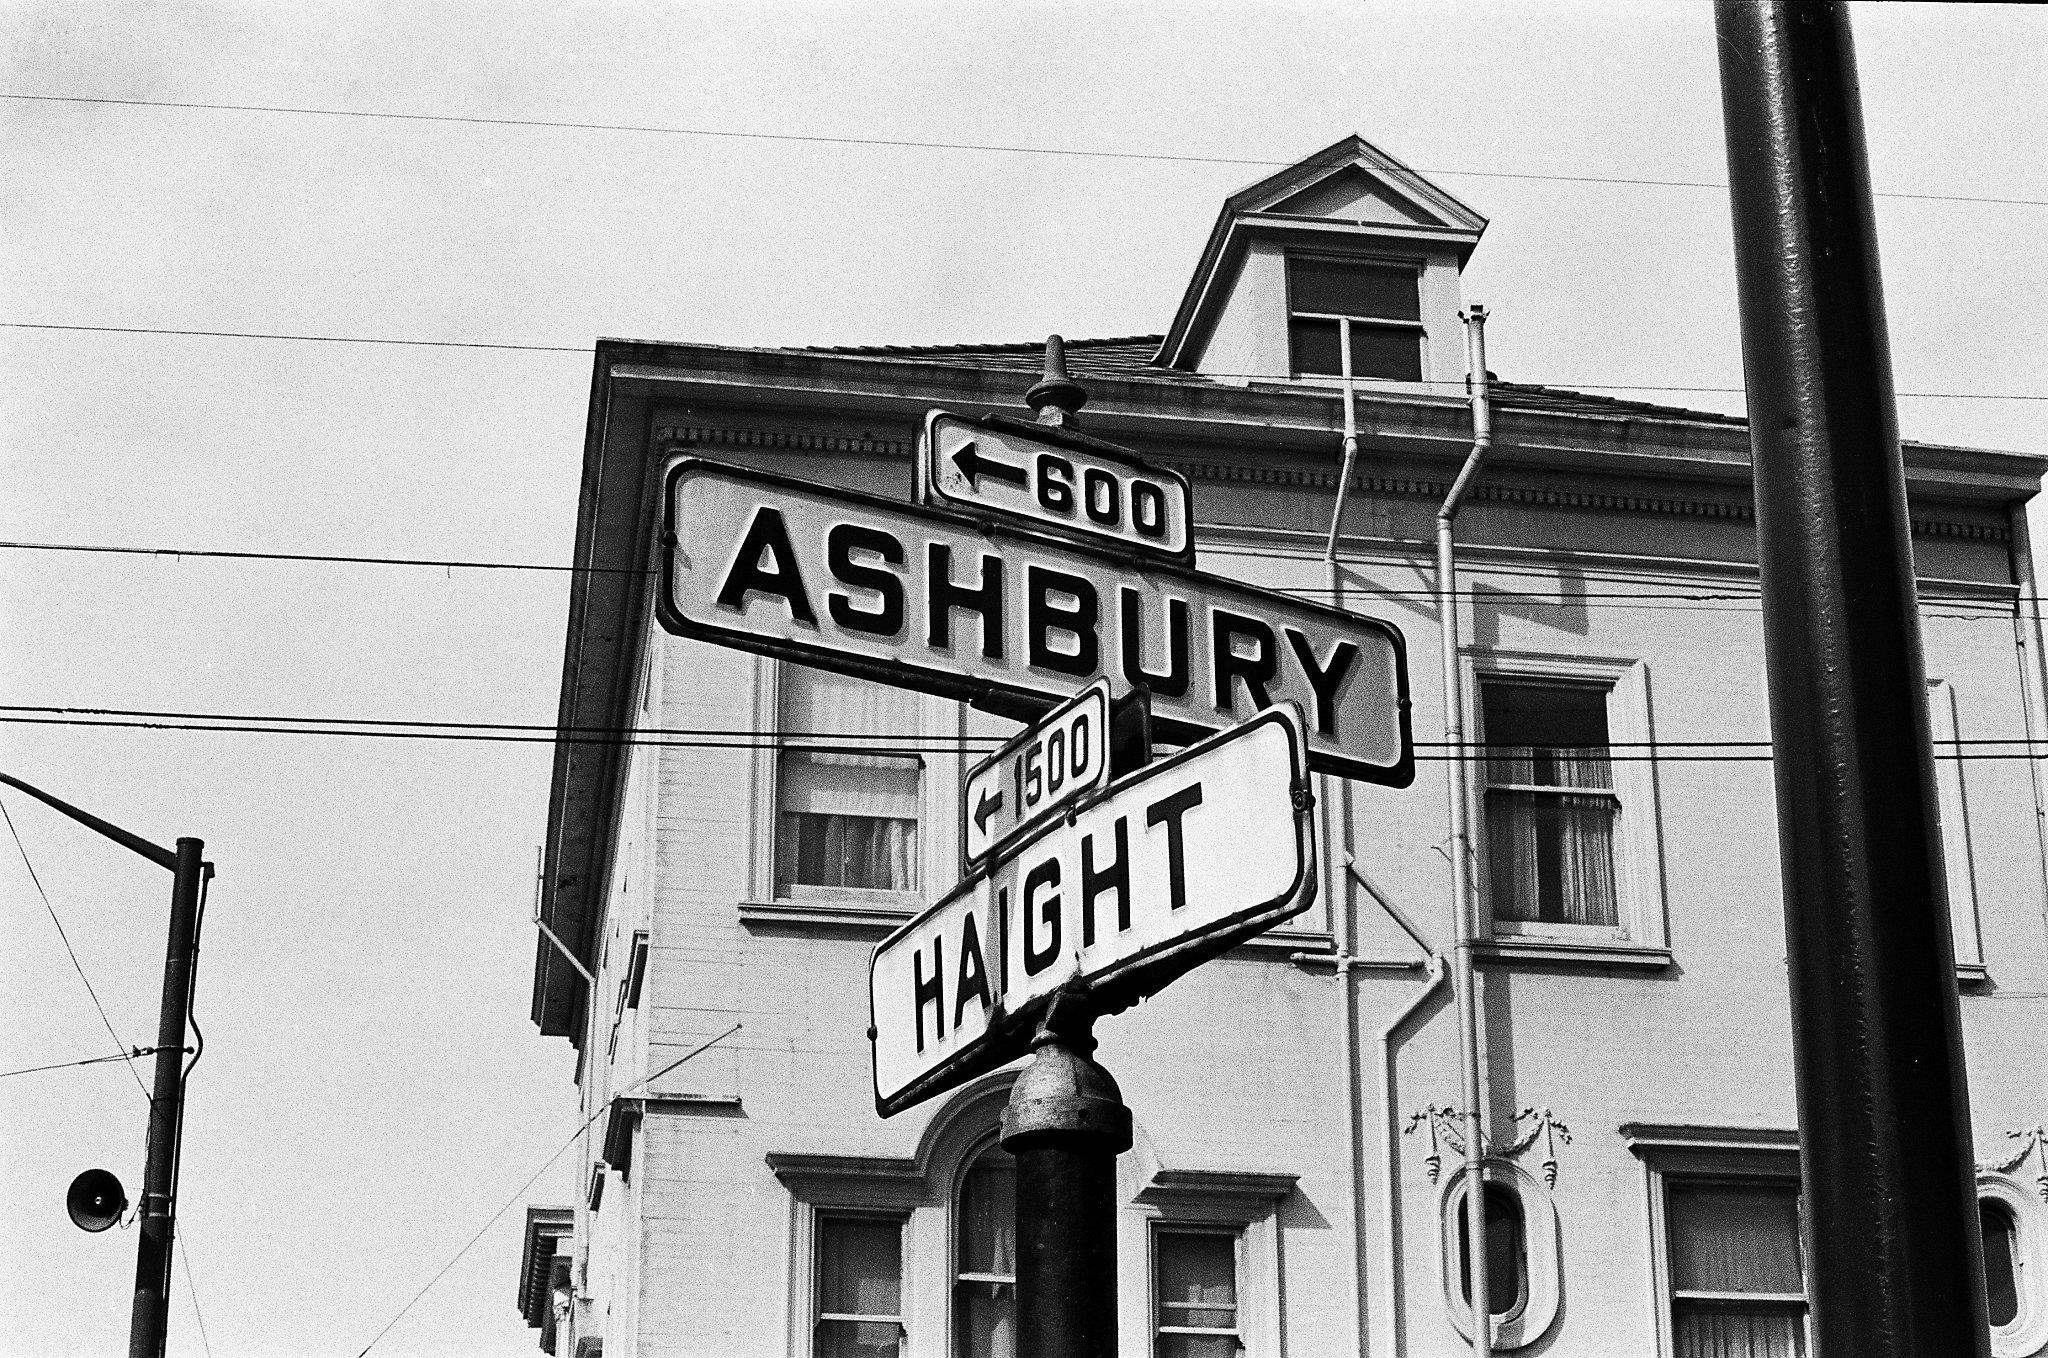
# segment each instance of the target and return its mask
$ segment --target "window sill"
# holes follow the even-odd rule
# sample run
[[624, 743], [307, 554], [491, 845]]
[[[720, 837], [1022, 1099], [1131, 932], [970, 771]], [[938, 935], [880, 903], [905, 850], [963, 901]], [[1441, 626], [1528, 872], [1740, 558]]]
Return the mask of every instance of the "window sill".
[[1956, 973], [1958, 983], [1964, 985], [1977, 985], [1989, 983], [1990, 978], [1987, 966], [1981, 962], [1957, 962]]
[[880, 939], [914, 917], [921, 906], [875, 903], [842, 898], [762, 901], [744, 901], [739, 904], [740, 921], [748, 930]]
[[1674, 960], [1670, 948], [1623, 941], [1581, 942], [1546, 938], [1496, 937], [1475, 943], [1475, 955], [1482, 961], [1498, 964], [1536, 963], [1578, 965], [1634, 970], [1661, 970], [1673, 966]]

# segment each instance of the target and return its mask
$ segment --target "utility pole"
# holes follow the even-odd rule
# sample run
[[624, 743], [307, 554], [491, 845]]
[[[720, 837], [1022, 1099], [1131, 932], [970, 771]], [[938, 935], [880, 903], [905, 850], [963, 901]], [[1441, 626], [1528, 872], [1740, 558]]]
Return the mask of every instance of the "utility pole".
[[175, 1229], [175, 1202], [181, 1150], [185, 1076], [184, 1041], [196, 971], [201, 897], [214, 866], [204, 860], [202, 839], [181, 836], [173, 853], [13, 777], [0, 773], [0, 782], [30, 795], [125, 848], [175, 873], [148, 1126], [129, 1352], [130, 1358], [161, 1358], [165, 1344]]
[[1854, 56], [1843, 5], [1719, 0], [1716, 17], [1743, 339], [1788, 947], [1808, 1279], [1816, 1358], [1908, 1358], [1989, 1352], [1956, 979], [1939, 837], [1909, 522]]

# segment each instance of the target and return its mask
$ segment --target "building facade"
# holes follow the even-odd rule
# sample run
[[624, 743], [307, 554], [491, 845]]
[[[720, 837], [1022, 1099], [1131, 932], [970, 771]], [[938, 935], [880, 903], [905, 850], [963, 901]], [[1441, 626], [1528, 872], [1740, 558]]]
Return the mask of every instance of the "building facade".
[[[1012, 1353], [1011, 1164], [994, 1139], [1014, 1066], [885, 1121], [873, 1107], [866, 970], [872, 945], [960, 878], [963, 770], [1017, 725], [957, 702], [669, 635], [655, 619], [664, 466], [687, 454], [906, 500], [925, 412], [1021, 412], [1041, 346], [771, 351], [604, 341], [596, 354], [537, 949], [533, 1019], [573, 1043], [592, 1128], [580, 1201], [529, 1229], [519, 1297], [551, 1353], [937, 1357]], [[1443, 959], [1452, 943], [1445, 687], [1437, 681], [1434, 515], [1472, 442], [1460, 273], [1486, 222], [1371, 144], [1353, 137], [1228, 199], [1165, 334], [1066, 345], [1085, 430], [1191, 479], [1201, 569], [1390, 621], [1406, 636], [1418, 762], [1406, 788], [1316, 777], [1320, 891], [1312, 908], [1096, 1029], [1137, 1125], [1118, 1170], [1120, 1347], [1127, 1355], [1439, 1355], [1465, 1350], [1458, 1036]], [[1746, 430], [1741, 420], [1501, 381], [1492, 385], [1493, 447], [1459, 519], [1459, 710], [1483, 753], [1468, 766], [1478, 889], [1488, 1289], [1504, 1353], [1769, 1358], [1803, 1352], [1804, 1308], [1790, 1030]], [[2038, 618], [2023, 520], [2048, 458], [1914, 443], [1906, 454], [1996, 1353], [2048, 1350], [2048, 778], [2025, 742], [2048, 736]], [[1324, 544], [1338, 492], [1348, 353], [1359, 443], [1332, 567]]]

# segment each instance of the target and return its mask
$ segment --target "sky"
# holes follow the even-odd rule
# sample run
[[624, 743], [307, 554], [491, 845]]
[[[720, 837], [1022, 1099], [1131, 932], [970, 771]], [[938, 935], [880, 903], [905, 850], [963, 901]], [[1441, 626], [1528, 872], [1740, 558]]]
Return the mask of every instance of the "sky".
[[[995, 342], [1163, 331], [1225, 195], [1354, 131], [1423, 171], [1491, 219], [1464, 290], [1489, 306], [1489, 365], [1503, 376], [1739, 411], [1740, 358], [1725, 191], [1725, 169], [1710, 10], [1705, 4], [1049, 3], [294, 5], [0, 0], [0, 705], [0, 768], [161, 844], [196, 835], [216, 864], [196, 994], [206, 1047], [189, 1085], [172, 1356], [537, 1353], [514, 1302], [523, 1207], [570, 1201], [569, 1155], [526, 1185], [578, 1128], [571, 1047], [530, 1024], [533, 874], [548, 802], [548, 744], [32, 724], [20, 707], [547, 725], [556, 712], [568, 580], [564, 572], [29, 550], [32, 543], [561, 565], [572, 549], [592, 340], [605, 336], [748, 345]], [[1897, 388], [1907, 436], [2044, 453], [2048, 309], [2048, 12], [2023, 7], [1882, 5], [1854, 10], [1875, 189], [1877, 204]], [[18, 841], [0, 838], [0, 1071], [78, 1060], [154, 1039], [170, 876], [14, 792], [0, 792]], [[0, 1078], [0, 1327], [48, 1354], [119, 1352], [127, 1330], [134, 1232], [79, 1233], [61, 1210], [72, 1175], [102, 1165], [139, 1193], [146, 1101], [120, 1062]]]

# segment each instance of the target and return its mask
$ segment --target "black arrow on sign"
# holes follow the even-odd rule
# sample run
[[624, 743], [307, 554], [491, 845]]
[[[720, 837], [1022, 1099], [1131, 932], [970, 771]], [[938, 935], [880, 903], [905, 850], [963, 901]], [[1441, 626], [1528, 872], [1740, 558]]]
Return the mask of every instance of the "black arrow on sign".
[[952, 459], [969, 482], [970, 488], [978, 490], [977, 475], [983, 475], [1021, 488], [1027, 485], [1027, 472], [1021, 467], [989, 459], [978, 454], [976, 441], [970, 439], [952, 455]]
[[991, 797], [985, 790], [980, 794], [974, 814], [977, 831], [985, 834], [987, 819], [1002, 807], [1004, 794], [999, 790]]

